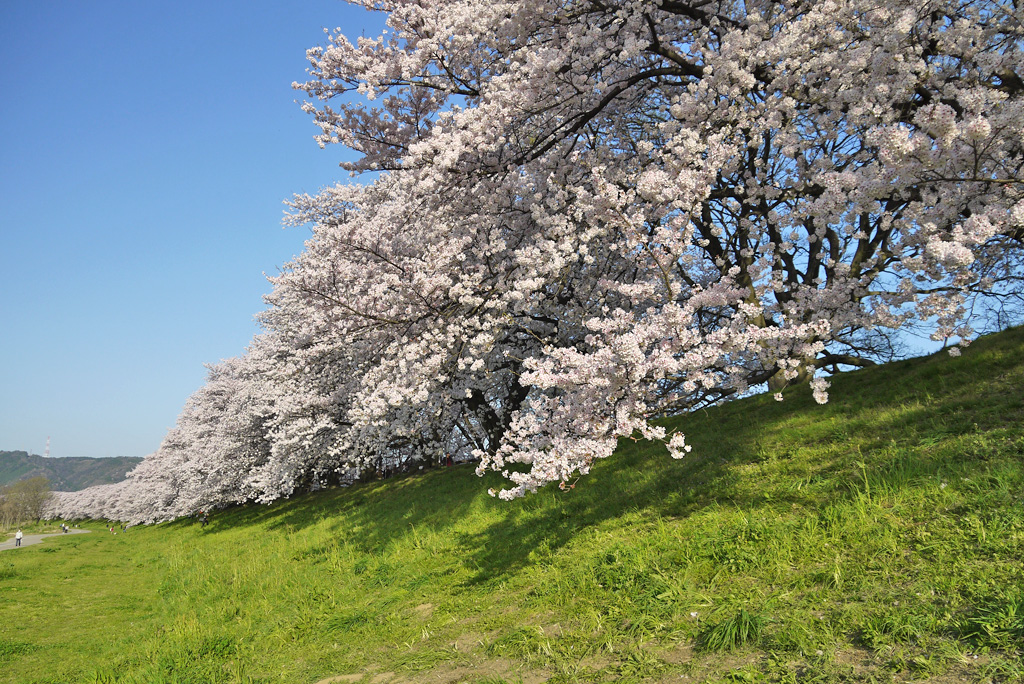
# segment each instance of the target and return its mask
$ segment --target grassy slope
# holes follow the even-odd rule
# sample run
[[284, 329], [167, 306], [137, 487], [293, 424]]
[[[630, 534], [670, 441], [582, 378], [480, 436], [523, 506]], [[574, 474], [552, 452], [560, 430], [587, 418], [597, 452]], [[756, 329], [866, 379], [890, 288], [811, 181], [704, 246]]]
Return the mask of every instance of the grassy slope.
[[792, 391], [783, 403], [759, 396], [675, 421], [695, 447], [691, 458], [674, 462], [648, 444], [629, 442], [568, 493], [552, 488], [509, 505], [486, 496], [498, 479], [478, 479], [468, 466], [221, 512], [204, 531], [193, 521], [59, 539], [0, 556], [0, 682], [224, 682], [309, 683], [351, 673], [338, 681], [394, 682], [919, 681], [1016, 681], [1022, 678], [1021, 645], [1024, 640], [1024, 361], [1024, 329], [977, 341], [959, 360], [942, 355], [854, 373], [835, 379], [828, 406], [814, 406], [805, 387]]

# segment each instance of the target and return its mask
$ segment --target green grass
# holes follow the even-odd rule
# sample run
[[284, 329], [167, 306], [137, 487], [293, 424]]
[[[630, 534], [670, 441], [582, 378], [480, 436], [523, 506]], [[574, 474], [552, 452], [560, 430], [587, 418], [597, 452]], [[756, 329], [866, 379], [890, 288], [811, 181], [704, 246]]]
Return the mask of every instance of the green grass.
[[1024, 329], [978, 340], [957, 360], [941, 354], [836, 377], [828, 406], [816, 406], [805, 387], [787, 391], [785, 403], [762, 395], [669, 422], [687, 432], [692, 457], [676, 462], [648, 443], [629, 441], [567, 493], [553, 488], [508, 504], [485, 495], [497, 478], [480, 479], [466, 466], [219, 512], [205, 530], [192, 520], [134, 529], [114, 536], [97, 522], [93, 534], [62, 537], [0, 556], [0, 683], [310, 683], [346, 674], [345, 682], [778, 682], [1021, 681], [1024, 676]]

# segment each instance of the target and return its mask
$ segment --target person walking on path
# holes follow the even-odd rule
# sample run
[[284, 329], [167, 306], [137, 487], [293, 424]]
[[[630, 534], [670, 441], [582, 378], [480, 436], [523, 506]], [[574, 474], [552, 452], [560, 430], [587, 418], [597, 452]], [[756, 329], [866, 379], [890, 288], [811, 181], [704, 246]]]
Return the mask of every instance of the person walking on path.
[[[48, 537], [63, 536], [64, 533], [58, 531], [49, 533], [23, 533], [20, 540], [15, 534], [5, 538], [0, 534], [0, 553], [20, 547], [24, 547], [38, 543]], [[68, 535], [88, 533], [89, 529], [76, 529], [74, 530], [69, 530]], [[0, 667], [0, 672], [2, 672], [2, 667]]]
[[15, 538], [15, 546], [20, 547], [22, 542], [23, 534], [21, 529], [19, 528], [16, 533]]

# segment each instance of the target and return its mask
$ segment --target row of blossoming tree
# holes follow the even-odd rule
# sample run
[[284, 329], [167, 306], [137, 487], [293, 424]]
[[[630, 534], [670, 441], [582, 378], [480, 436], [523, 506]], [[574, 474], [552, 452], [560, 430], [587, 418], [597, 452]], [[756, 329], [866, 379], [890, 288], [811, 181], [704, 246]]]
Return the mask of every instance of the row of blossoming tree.
[[1014, 0], [797, 0], [353, 0], [388, 15], [385, 34], [353, 43], [338, 32], [309, 52], [309, 80], [301, 85], [322, 146], [339, 143], [360, 153], [346, 168], [370, 182], [335, 186], [291, 201], [290, 221], [314, 227], [303, 253], [274, 278], [261, 333], [244, 355], [211, 368], [207, 384], [191, 398], [163, 445], [120, 484], [63, 496], [54, 513], [158, 521], [233, 502], [267, 501], [350, 474], [434, 463], [450, 454], [505, 473], [504, 499], [585, 473], [626, 435], [663, 441], [675, 458], [690, 450], [682, 434], [668, 434], [651, 420], [767, 387], [778, 395], [789, 385], [805, 384], [824, 402], [830, 373], [891, 358], [900, 352], [894, 334], [914, 327], [963, 345], [981, 326], [1005, 321], [1019, 303], [1024, 229], [1024, 50], [1024, 6]]

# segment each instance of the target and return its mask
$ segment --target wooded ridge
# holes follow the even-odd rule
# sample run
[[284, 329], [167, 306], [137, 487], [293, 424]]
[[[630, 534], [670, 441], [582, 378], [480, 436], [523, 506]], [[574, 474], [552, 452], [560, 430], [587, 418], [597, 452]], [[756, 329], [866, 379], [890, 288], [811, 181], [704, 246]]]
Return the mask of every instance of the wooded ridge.
[[46, 458], [23, 451], [0, 451], [0, 487], [26, 478], [42, 476], [48, 479], [53, 490], [62, 491], [76, 491], [97, 485], [114, 483], [125, 479], [126, 473], [136, 466], [143, 459], [134, 457], [115, 457], [93, 458], [78, 457], [56, 458]]

